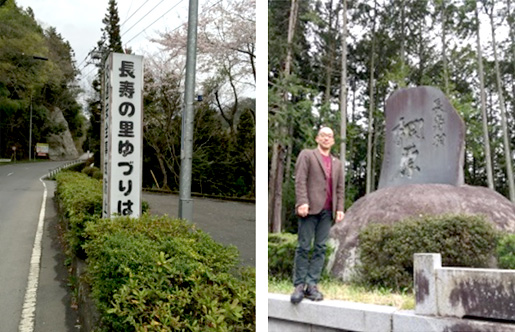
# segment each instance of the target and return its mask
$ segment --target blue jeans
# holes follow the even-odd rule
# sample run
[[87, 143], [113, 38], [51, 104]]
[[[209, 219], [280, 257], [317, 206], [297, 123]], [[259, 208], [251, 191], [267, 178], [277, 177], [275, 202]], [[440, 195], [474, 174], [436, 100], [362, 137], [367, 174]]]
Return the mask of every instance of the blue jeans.
[[[309, 215], [304, 218], [299, 218], [298, 233], [298, 243], [295, 254], [293, 280], [294, 286], [301, 284], [315, 285], [319, 282], [324, 265], [326, 248], [326, 243], [332, 223], [332, 212], [328, 210], [322, 210], [318, 215]], [[314, 248], [310, 259], [309, 255], [313, 241]]]

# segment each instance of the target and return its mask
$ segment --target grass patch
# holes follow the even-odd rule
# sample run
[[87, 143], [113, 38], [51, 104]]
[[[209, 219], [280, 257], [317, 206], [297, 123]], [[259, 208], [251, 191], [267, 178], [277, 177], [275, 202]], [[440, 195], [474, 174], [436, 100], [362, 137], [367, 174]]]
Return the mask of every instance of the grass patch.
[[[318, 284], [320, 290], [324, 295], [324, 299], [329, 300], [339, 300], [364, 303], [371, 304], [392, 306], [404, 310], [413, 310], [415, 307], [415, 298], [413, 292], [399, 293], [386, 288], [370, 289], [358, 286], [347, 284], [337, 280], [325, 279]], [[290, 280], [269, 278], [268, 283], [268, 293], [290, 294], [294, 291]]]

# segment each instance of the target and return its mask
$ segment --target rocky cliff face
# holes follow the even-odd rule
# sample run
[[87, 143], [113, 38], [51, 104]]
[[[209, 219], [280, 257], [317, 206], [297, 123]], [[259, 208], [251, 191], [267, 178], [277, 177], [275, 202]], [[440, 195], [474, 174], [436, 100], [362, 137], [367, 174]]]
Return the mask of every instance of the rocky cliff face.
[[69, 128], [67, 121], [64, 117], [62, 111], [56, 107], [50, 111], [49, 118], [50, 116], [50, 121], [65, 128], [66, 129], [59, 134], [52, 134], [47, 137], [47, 141], [49, 145], [49, 158], [53, 160], [67, 160], [79, 158], [79, 154], [77, 150], [71, 134]]

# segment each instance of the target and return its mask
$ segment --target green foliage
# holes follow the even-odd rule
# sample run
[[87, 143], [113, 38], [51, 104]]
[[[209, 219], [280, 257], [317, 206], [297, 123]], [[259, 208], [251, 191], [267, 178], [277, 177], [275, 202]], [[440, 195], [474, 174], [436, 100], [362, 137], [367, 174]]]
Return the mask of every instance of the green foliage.
[[[48, 136], [53, 133], [59, 133], [63, 128], [49, 120], [49, 111], [56, 107], [62, 110], [65, 117], [69, 124], [73, 137], [81, 136], [83, 118], [81, 114], [81, 108], [76, 99], [78, 93], [77, 89], [69, 87], [74, 81], [77, 74], [70, 45], [51, 27], [44, 31], [37, 23], [31, 10], [22, 10], [16, 6], [15, 1], [10, 1], [0, 8], [0, 82], [0, 156], [8, 156], [12, 153], [11, 146], [18, 145], [17, 154], [28, 157], [29, 149], [29, 117], [31, 106], [33, 111], [32, 143], [45, 142]], [[46, 62], [40, 58], [47, 58]]]
[[[291, 279], [293, 271], [295, 252], [297, 245], [297, 235], [289, 233], [268, 233], [268, 274], [269, 278], [286, 279]], [[326, 266], [328, 259], [334, 250], [329, 244], [327, 246], [324, 266]], [[324, 271], [323, 278], [327, 277], [326, 271]]]
[[268, 273], [269, 277], [274, 277], [284, 279], [292, 278], [293, 266], [295, 251], [297, 244], [297, 235], [289, 233], [268, 233]]
[[381, 286], [397, 290], [413, 288], [413, 254], [418, 253], [440, 253], [442, 257], [442, 264], [450, 266], [485, 267], [494, 253], [497, 233], [493, 226], [481, 216], [453, 215], [444, 215], [440, 216], [427, 216], [417, 219], [408, 219], [398, 222], [393, 225], [375, 224], [370, 224], [361, 231], [359, 237], [359, 255], [360, 259], [359, 274], [359, 282], [369, 285]]
[[[231, 110], [235, 112], [230, 119], [225, 120], [213, 106], [213, 92], [206, 91], [205, 99], [195, 105], [195, 110], [193, 131], [192, 192], [217, 195], [228, 197], [254, 197], [255, 171], [255, 100], [246, 98], [238, 101], [237, 105], [232, 105]], [[144, 165], [143, 184], [149, 188], [157, 183], [163, 188], [178, 189], [180, 176], [181, 126], [181, 109], [182, 95], [179, 89], [180, 78], [172, 73], [155, 72], [158, 68], [147, 67], [145, 71], [144, 106]], [[155, 174], [155, 181], [150, 170]]]
[[506, 234], [499, 239], [496, 250], [498, 263], [498, 267], [502, 269], [515, 269], [515, 234]]
[[102, 194], [103, 192], [101, 183], [97, 180], [93, 179], [82, 173], [64, 171], [56, 175], [57, 186], [56, 189], [56, 195], [65, 218], [68, 218], [68, 229], [66, 236], [70, 253], [78, 256], [84, 258], [83, 246], [85, 242], [85, 229], [87, 223], [98, 220], [102, 214]]
[[57, 184], [56, 194], [64, 215], [70, 221], [66, 237], [72, 254], [87, 258], [88, 268], [87, 281], [91, 284], [92, 293], [102, 317], [102, 330], [107, 331], [255, 331], [255, 269], [239, 269], [238, 264], [238, 250], [233, 246], [224, 246], [215, 242], [209, 235], [188, 222], [167, 217], [154, 217], [144, 214], [140, 219], [128, 218], [100, 219], [102, 200], [102, 183], [84, 173], [94, 174], [95, 170], [86, 167], [83, 173], [71, 172], [61, 172], [56, 176]]
[[251, 331], [255, 329], [255, 276], [252, 270], [236, 271], [238, 253], [234, 246], [226, 247], [215, 242], [205, 233], [186, 221], [172, 219], [168, 217], [153, 217], [144, 214], [140, 219], [118, 218], [88, 224], [87, 232], [89, 240], [85, 247], [88, 257], [88, 270], [93, 295], [102, 314], [103, 330], [108, 331]]

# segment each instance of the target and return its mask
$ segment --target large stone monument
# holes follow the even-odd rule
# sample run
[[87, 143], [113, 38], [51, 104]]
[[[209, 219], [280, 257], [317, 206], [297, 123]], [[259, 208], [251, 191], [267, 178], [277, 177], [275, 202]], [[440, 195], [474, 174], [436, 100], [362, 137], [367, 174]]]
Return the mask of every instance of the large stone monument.
[[336, 249], [330, 260], [329, 267], [333, 275], [347, 281], [352, 277], [357, 258], [358, 238], [361, 229], [371, 223], [392, 224], [408, 217], [454, 213], [455, 214], [482, 214], [499, 229], [515, 233], [515, 205], [501, 195], [487, 188], [465, 185], [463, 181], [463, 165], [465, 128], [462, 120], [441, 91], [432, 87], [417, 87], [397, 91], [387, 100], [385, 109], [386, 125], [385, 155], [382, 166], [378, 190], [358, 199], [346, 213], [344, 221], [333, 226], [330, 237]]
[[378, 189], [407, 184], [426, 183], [439, 183], [457, 185], [463, 185], [463, 166], [465, 127], [463, 121], [440, 90], [433, 87], [421, 87], [412, 89], [405, 89], [395, 92], [387, 101], [385, 110], [386, 122], [386, 137], [385, 152]]

